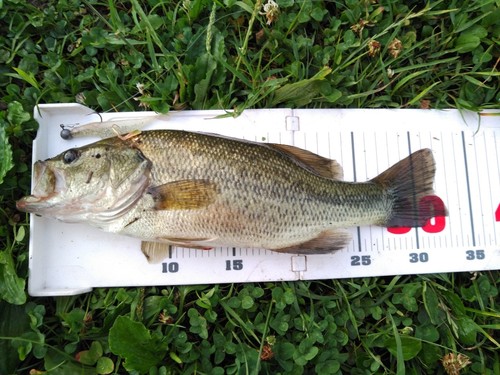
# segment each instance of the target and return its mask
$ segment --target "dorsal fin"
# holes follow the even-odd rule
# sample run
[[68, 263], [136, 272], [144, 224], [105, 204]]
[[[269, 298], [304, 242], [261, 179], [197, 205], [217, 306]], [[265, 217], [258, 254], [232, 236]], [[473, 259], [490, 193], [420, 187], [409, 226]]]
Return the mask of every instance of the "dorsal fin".
[[343, 180], [343, 168], [337, 161], [326, 158], [306, 150], [293, 146], [281, 144], [266, 144], [270, 147], [281, 152], [298, 161], [309, 170], [323, 177], [338, 180]]

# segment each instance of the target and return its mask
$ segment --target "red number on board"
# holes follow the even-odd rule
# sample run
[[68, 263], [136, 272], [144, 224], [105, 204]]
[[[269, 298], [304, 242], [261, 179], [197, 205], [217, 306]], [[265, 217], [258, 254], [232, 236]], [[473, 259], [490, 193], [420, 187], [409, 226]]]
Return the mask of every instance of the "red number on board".
[[[422, 198], [419, 202], [419, 209], [427, 212], [430, 210], [437, 212], [443, 212], [445, 208], [444, 203], [438, 196], [427, 196]], [[425, 232], [430, 233], [438, 233], [444, 230], [446, 223], [445, 216], [437, 216], [432, 218], [431, 218], [426, 222], [422, 228]], [[412, 229], [409, 227], [391, 227], [387, 228], [390, 233], [395, 234], [403, 234], [407, 233]]]
[[[419, 203], [420, 210], [426, 211], [431, 209], [435, 212], [444, 212], [445, 210], [444, 202], [440, 198], [436, 196], [426, 196], [428, 197], [423, 197]], [[422, 228], [425, 232], [430, 233], [437, 233], [442, 231], [445, 227], [445, 216], [436, 216], [436, 217], [429, 219], [426, 223]]]
[[393, 234], [404, 234], [408, 233], [411, 229], [410, 227], [389, 227], [387, 228], [388, 232], [389, 232]]
[[495, 212], [495, 218], [496, 222], [500, 222], [500, 204], [499, 204]]

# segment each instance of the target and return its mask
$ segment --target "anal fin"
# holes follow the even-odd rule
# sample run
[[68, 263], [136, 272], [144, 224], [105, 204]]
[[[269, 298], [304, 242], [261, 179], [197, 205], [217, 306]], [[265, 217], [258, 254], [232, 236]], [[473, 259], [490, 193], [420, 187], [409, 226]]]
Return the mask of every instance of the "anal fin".
[[337, 229], [333, 230], [327, 230], [320, 233], [317, 237], [299, 244], [279, 249], [273, 249], [273, 251], [285, 253], [290, 253], [307, 255], [320, 254], [326, 254], [345, 248], [351, 240], [351, 236], [350, 233], [343, 229]]

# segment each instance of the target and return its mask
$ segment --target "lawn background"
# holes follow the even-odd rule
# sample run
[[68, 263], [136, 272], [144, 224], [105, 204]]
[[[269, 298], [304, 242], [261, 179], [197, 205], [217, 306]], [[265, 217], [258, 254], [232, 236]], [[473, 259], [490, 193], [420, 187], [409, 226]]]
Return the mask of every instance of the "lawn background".
[[162, 374], [282, 373], [357, 374], [443, 374], [463, 365], [462, 374], [499, 374], [499, 271], [487, 272], [314, 281], [167, 287], [97, 289], [81, 297], [31, 298], [25, 293], [28, 263], [28, 216], [15, 211], [15, 200], [29, 192], [32, 143], [38, 127], [31, 114], [38, 103], [80, 102], [98, 111], [228, 109], [235, 117], [247, 108], [293, 107], [298, 108], [456, 108], [472, 110], [499, 108], [500, 1], [367, 1], [278, 1], [279, 11], [263, 8], [261, 2], [244, 0], [124, 1], [28, 1], [0, 0], [0, 374], [20, 373], [79, 374], [139, 373]]

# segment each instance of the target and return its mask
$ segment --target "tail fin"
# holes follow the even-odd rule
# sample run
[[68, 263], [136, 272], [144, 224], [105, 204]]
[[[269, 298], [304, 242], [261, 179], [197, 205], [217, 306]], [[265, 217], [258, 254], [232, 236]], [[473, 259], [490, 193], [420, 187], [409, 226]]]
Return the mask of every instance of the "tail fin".
[[433, 187], [435, 171], [435, 164], [431, 149], [422, 149], [413, 153], [376, 177], [371, 181], [383, 186], [393, 198], [393, 205], [392, 212], [384, 226], [389, 227], [419, 227], [424, 225], [428, 219], [438, 216], [447, 216], [447, 211], [445, 207], [425, 207], [419, 203], [423, 197], [434, 195]]

